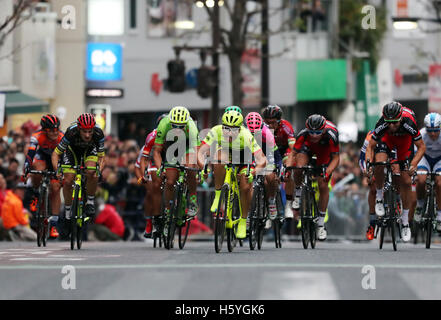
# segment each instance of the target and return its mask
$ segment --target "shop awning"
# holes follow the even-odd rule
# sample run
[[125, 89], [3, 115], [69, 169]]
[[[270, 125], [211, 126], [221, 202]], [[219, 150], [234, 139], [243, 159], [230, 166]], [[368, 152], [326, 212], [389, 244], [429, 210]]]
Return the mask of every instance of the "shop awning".
[[6, 95], [6, 99], [5, 103], [6, 111], [5, 109], [7, 115], [13, 114], [26, 113], [33, 113], [42, 112], [40, 113], [48, 112], [49, 108], [49, 103], [29, 95], [25, 94], [20, 91], [9, 91], [7, 92], [0, 92]]
[[346, 60], [340, 59], [335, 59], [333, 60], [306, 60], [297, 62], [297, 95], [298, 101], [317, 101], [338, 100], [342, 100], [346, 99], [346, 85], [347, 71]]

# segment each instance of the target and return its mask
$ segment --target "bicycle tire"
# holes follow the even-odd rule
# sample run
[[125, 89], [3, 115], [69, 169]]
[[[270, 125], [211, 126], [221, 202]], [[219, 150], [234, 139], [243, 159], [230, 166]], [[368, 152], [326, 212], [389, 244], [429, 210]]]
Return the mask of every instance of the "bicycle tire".
[[[82, 203], [82, 200], [79, 200], [78, 203], [79, 207], [77, 211], [79, 215], [77, 219], [76, 220], [76, 227], [77, 231], [76, 238], [77, 249], [80, 250], [82, 246], [83, 234], [83, 229], [85, 221], [84, 222], [83, 212], [84, 214], [83, 209], [84, 207]], [[85, 195], [86, 195], [85, 190], [82, 190], [82, 194]], [[80, 221], [80, 223], [77, 222]]]
[[309, 235], [310, 227], [309, 228], [310, 219], [307, 217], [310, 216], [309, 210], [310, 212], [309, 193], [304, 189], [306, 188], [302, 188], [300, 202], [300, 207], [301, 213], [300, 211], [301, 219], [301, 230], [302, 242], [304, 249], [307, 249], [309, 245], [310, 239], [309, 241], [310, 233]]
[[426, 219], [426, 223], [425, 227], [426, 233], [425, 241], [426, 249], [430, 249], [431, 245], [431, 239], [433, 228], [433, 220], [435, 216], [435, 211], [434, 196], [432, 191], [429, 198], [429, 200], [428, 213]]
[[36, 229], [37, 235], [37, 246], [40, 247], [41, 247], [42, 243], [42, 234], [43, 230], [42, 225], [41, 206], [42, 208], [41, 202], [42, 196], [42, 192], [40, 192], [37, 205], [37, 212], [36, 216], [37, 230]]
[[263, 240], [265, 231], [265, 212], [267, 208], [266, 208], [264, 196], [262, 191], [262, 193], [260, 198], [260, 202], [259, 204], [260, 208], [259, 212], [258, 221], [257, 238], [258, 250], [262, 249]]
[[395, 221], [391, 221], [389, 222], [390, 224], [389, 229], [391, 234], [393, 250], [396, 251], [397, 251], [397, 242], [396, 223]]
[[258, 205], [258, 196], [259, 198], [258, 192], [259, 194], [258, 189], [260, 187], [258, 187], [254, 189], [252, 201], [252, 205], [249, 218], [250, 223], [249, 228], [249, 242], [250, 250], [254, 250], [256, 248], [257, 242], [257, 228], [258, 214], [257, 214], [259, 206]]
[[278, 213], [276, 218], [273, 222], [274, 235], [276, 248], [280, 248], [282, 247], [281, 240], [281, 231], [283, 223], [281, 219], [282, 219], [282, 215], [281, 213], [283, 209], [283, 203], [281, 198], [280, 189], [277, 193], [276, 202], [277, 207], [277, 211]]
[[181, 250], [183, 249], [185, 245], [187, 240], [190, 227], [191, 223], [191, 219], [190, 221], [189, 219], [185, 221], [184, 224], [178, 227], [178, 239], [179, 247]]
[[181, 188], [179, 185], [175, 190], [173, 201], [170, 208], [169, 216], [168, 216], [166, 228], [168, 228], [167, 237], [167, 244], [165, 247], [169, 250], [173, 248], [174, 244], [174, 240], [176, 228], [177, 218], [178, 217], [181, 203]]
[[79, 201], [78, 196], [79, 198], [79, 185], [75, 185], [74, 190], [74, 198], [72, 202], [71, 213], [70, 221], [70, 225], [71, 231], [70, 229], [71, 234], [70, 245], [72, 251], [73, 249], [74, 251], [77, 234], [77, 227], [76, 229], [77, 221], [78, 207]]
[[216, 253], [221, 252], [223, 243], [226, 233], [226, 221], [227, 217], [228, 199], [229, 187], [226, 185], [224, 185], [221, 190], [218, 207], [215, 215], [214, 222], [215, 224], [214, 229], [215, 239], [215, 249]]
[[384, 223], [383, 221], [381, 222], [380, 231], [379, 248], [380, 249], [382, 249], [384, 241], [384, 237], [386, 226], [385, 228]]
[[44, 192], [44, 206], [43, 225], [43, 230], [42, 243], [44, 247], [46, 247], [49, 235], [50, 226], [49, 223], [48, 219], [49, 217], [49, 196], [47, 188]]
[[[227, 229], [227, 244], [228, 250], [229, 252], [233, 252], [234, 248], [236, 247], [237, 243], [238, 240], [236, 236], [238, 225], [238, 223], [235, 223], [231, 229]], [[231, 219], [236, 220], [240, 218], [240, 214], [239, 203], [236, 193], [233, 196], [232, 218]]]

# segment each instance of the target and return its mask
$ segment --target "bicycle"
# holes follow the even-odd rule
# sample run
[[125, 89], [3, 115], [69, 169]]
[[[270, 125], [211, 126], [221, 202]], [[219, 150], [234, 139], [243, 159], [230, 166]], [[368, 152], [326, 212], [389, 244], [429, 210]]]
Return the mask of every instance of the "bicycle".
[[325, 166], [318, 167], [311, 165], [299, 167], [289, 167], [285, 170], [298, 170], [303, 172], [303, 181], [300, 187], [301, 191], [300, 202], [300, 217], [302, 242], [304, 249], [307, 249], [310, 242], [312, 250], [315, 248], [317, 239], [318, 218], [317, 213], [319, 212], [318, 205], [315, 195], [316, 193], [316, 189], [313, 185], [313, 178], [319, 170], [324, 177], [326, 168]]
[[[189, 194], [188, 191], [188, 186], [186, 182], [187, 172], [191, 171], [196, 172], [201, 171], [197, 168], [193, 168], [184, 166], [178, 163], [176, 164], [164, 164], [161, 169], [161, 173], [164, 168], [174, 168], [178, 170], [179, 175], [174, 187], [174, 193], [173, 200], [169, 201], [170, 208], [169, 215], [162, 215], [165, 218], [163, 231], [164, 235], [164, 245], [166, 249], [171, 249], [173, 246], [176, 229], [178, 229], [178, 240], [179, 248], [183, 249], [185, 245], [190, 227], [191, 221], [195, 217], [188, 217], [186, 213]], [[163, 203], [166, 201], [163, 197]], [[165, 204], [163, 207], [165, 210]], [[163, 214], [164, 210], [162, 210]]]
[[55, 172], [47, 170], [42, 171], [40, 170], [30, 170], [26, 172], [26, 176], [29, 172], [30, 174], [41, 175], [43, 176], [41, 183], [39, 187], [39, 195], [37, 205], [36, 223], [37, 225], [37, 243], [38, 247], [41, 247], [42, 243], [45, 248], [49, 237], [50, 211], [50, 203], [49, 194], [51, 178], [56, 176]]
[[[229, 253], [233, 251], [237, 243], [236, 235], [238, 224], [242, 215], [242, 211], [240, 199], [240, 191], [237, 177], [239, 166], [231, 163], [225, 165], [226, 172], [225, 175], [224, 183], [221, 190], [218, 207], [215, 213], [214, 220], [215, 250], [218, 254], [222, 249], [223, 242], [226, 234], [227, 238], [227, 245]], [[248, 165], [247, 176], [249, 176], [250, 170], [250, 165]]]
[[424, 172], [417, 172], [417, 174], [427, 174], [426, 183], [426, 194], [424, 199], [424, 203], [421, 220], [422, 221], [418, 222], [416, 227], [420, 229], [425, 235], [425, 244], [427, 249], [430, 249], [431, 243], [432, 233], [436, 226], [436, 212], [435, 181], [435, 177], [441, 175], [441, 172], [432, 172], [428, 173]]
[[258, 249], [260, 250], [262, 246], [263, 239], [265, 228], [266, 223], [268, 219], [268, 203], [266, 197], [265, 187], [264, 182], [264, 176], [259, 175], [253, 184], [253, 193], [252, 204], [249, 217], [249, 242], [250, 250], [254, 250], [257, 244]]
[[400, 162], [391, 163], [389, 160], [382, 162], [367, 163], [367, 168], [369, 172], [370, 167], [383, 166], [386, 168], [386, 175], [383, 190], [384, 203], [385, 213], [384, 217], [378, 217], [376, 224], [377, 224], [377, 229], [375, 235], [375, 239], [379, 231], [380, 233], [379, 248], [382, 249], [384, 241], [385, 230], [388, 229], [392, 239], [393, 250], [397, 252], [397, 231], [401, 238], [401, 227], [399, 223], [400, 219], [400, 206], [398, 196], [398, 192], [393, 182], [392, 164], [399, 164]]
[[277, 214], [276, 218], [272, 221], [272, 224], [274, 232], [275, 247], [277, 248], [281, 248], [282, 247], [281, 236], [282, 229], [284, 222], [285, 218], [284, 217], [284, 207], [281, 194], [280, 187], [279, 187], [277, 191], [276, 198]]
[[71, 250], [74, 250], [76, 241], [77, 249], [81, 249], [83, 237], [82, 236], [84, 225], [91, 219], [84, 215], [84, 209], [86, 202], [86, 170], [95, 170], [99, 175], [100, 173], [98, 164], [92, 167], [84, 167], [84, 157], [81, 156], [80, 165], [71, 166], [69, 165], [61, 165], [61, 169], [71, 169], [75, 170], [75, 177], [73, 187], [72, 198], [72, 202], [70, 222], [70, 244]]

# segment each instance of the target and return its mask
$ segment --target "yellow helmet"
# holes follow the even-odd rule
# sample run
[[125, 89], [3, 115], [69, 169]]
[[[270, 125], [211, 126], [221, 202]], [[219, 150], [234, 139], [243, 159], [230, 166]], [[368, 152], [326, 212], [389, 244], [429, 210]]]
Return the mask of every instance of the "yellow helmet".
[[190, 113], [189, 113], [188, 109], [182, 106], [177, 106], [173, 108], [172, 109], [169, 114], [169, 118], [172, 124], [187, 124], [190, 117]]
[[235, 111], [231, 110], [224, 113], [222, 117], [222, 124], [228, 126], [233, 127], [237, 127], [241, 126], [243, 122], [243, 118], [242, 114], [237, 111]]

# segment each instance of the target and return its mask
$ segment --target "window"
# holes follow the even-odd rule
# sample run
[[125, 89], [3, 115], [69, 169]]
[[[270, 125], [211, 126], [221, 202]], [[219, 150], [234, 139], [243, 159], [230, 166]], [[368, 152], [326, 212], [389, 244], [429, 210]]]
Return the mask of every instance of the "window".
[[88, 31], [89, 35], [108, 35], [112, 36], [117, 35], [122, 35], [124, 32], [124, 14], [125, 10], [124, 5], [124, 0], [88, 0]]
[[178, 35], [180, 29], [194, 29], [194, 24], [192, 20], [192, 16], [193, 0], [147, 0], [147, 35], [150, 37], [172, 37]]
[[328, 19], [331, 7], [331, 0], [284, 0], [284, 20], [287, 26], [287, 30], [296, 30], [303, 33], [309, 32], [328, 31]]

